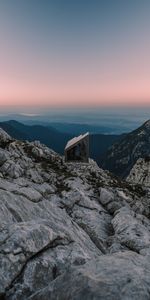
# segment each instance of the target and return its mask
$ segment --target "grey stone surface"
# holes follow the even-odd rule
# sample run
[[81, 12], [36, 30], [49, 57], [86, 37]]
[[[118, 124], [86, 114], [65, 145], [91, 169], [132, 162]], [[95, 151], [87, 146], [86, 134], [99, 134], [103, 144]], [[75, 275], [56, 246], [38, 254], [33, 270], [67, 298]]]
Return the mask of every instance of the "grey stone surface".
[[131, 182], [135, 184], [141, 184], [150, 188], [150, 155], [149, 158], [142, 158], [138, 159], [136, 163], [131, 170], [129, 176], [127, 177], [127, 181]]
[[118, 253], [114, 255], [109, 255], [101, 256], [100, 259], [86, 264], [77, 268], [72, 268], [67, 272], [63, 275], [59, 277], [54, 281], [47, 287], [36, 293], [28, 299], [33, 300], [45, 300], [49, 299], [54, 300], [71, 300], [69, 299], [78, 300], [104, 300], [130, 300], [134, 299], [147, 300], [150, 298], [150, 288], [149, 284], [150, 268], [150, 264], [147, 264], [146, 258], [132, 252], [127, 251], [124, 253]]
[[1, 139], [9, 142], [0, 144], [0, 184], [0, 299], [13, 300], [40, 299], [77, 300], [118, 299], [122, 300], [133, 299], [150, 299], [150, 197], [149, 189], [135, 184], [121, 181], [99, 168], [94, 161], [90, 160], [89, 164], [71, 163], [66, 164], [58, 154], [37, 142], [32, 143], [26, 142], [14, 141], [0, 130]]

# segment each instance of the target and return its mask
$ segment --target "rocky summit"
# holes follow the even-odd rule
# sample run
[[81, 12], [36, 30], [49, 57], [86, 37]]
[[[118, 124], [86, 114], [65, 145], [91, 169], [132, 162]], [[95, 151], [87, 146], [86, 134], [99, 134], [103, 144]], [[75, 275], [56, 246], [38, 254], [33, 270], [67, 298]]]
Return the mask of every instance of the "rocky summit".
[[138, 182], [134, 182], [133, 175], [128, 178], [128, 182], [119, 180], [109, 173], [99, 168], [95, 162], [91, 160], [89, 164], [77, 163], [65, 163], [62, 157], [38, 142], [26, 142], [14, 140], [2, 130], [0, 130], [0, 299], [13, 300], [91, 300], [140, 300], [150, 300], [150, 186], [147, 179], [147, 185], [142, 185]]

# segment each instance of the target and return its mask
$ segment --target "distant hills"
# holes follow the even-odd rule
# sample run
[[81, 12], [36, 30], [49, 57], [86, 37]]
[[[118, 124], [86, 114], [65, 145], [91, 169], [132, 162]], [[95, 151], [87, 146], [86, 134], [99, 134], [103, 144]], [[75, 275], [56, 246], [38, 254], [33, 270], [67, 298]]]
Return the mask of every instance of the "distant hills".
[[52, 122], [48, 124], [57, 130], [63, 133], [67, 133], [75, 135], [79, 135], [84, 133], [85, 132], [89, 132], [92, 134], [107, 134], [111, 135], [113, 130], [108, 126], [101, 125], [101, 126], [89, 124], [75, 123], [68, 123], [62, 122], [64, 123], [58, 122]]
[[[37, 140], [46, 145], [55, 151], [61, 154], [65, 153], [64, 152], [64, 148], [68, 140], [72, 138], [74, 134], [62, 132], [48, 125], [49, 126], [35, 125], [26, 125], [17, 121], [13, 120], [12, 120], [4, 122], [0, 122], [0, 127], [4, 129], [11, 136], [16, 139], [32, 141]], [[116, 135], [93, 134], [91, 134], [90, 137], [90, 157], [97, 161], [97, 163], [99, 163], [102, 155], [106, 152], [109, 147], [121, 137], [122, 136]], [[74, 131], [79, 131], [79, 124], [75, 130], [75, 125], [73, 125], [74, 127]], [[80, 131], [84, 132], [85, 128], [81, 128], [81, 124], [80, 126]], [[59, 126], [60, 128], [60, 123]], [[64, 131], [64, 126], [63, 129]]]
[[32, 141], [37, 140], [51, 148], [57, 152], [61, 154], [63, 153], [65, 144], [67, 143], [68, 139], [72, 138], [72, 136], [66, 133], [66, 134], [61, 133], [52, 127], [48, 127], [39, 125], [31, 125], [33, 126], [23, 124], [14, 120], [4, 122], [0, 122], [0, 127], [4, 129], [11, 136], [16, 139]]
[[27, 108], [23, 107], [17, 111], [10, 109], [0, 111], [0, 121], [3, 122], [11, 120], [15, 120], [24, 124], [29, 125], [36, 125], [49, 126], [54, 128], [59, 131], [75, 135], [88, 131], [93, 134], [112, 134], [119, 135], [123, 133], [127, 133], [131, 131], [140, 126], [145, 120], [149, 118], [149, 114], [150, 112], [149, 108], [139, 107], [141, 108], [133, 108], [129, 107], [125, 108], [116, 107], [112, 108], [104, 108], [100, 107], [92, 108], [80, 108], [82, 107], [76, 109], [72, 108], [66, 108], [64, 109], [60, 108], [54, 109], [41, 107], [40, 110], [38, 108], [30, 109], [30, 112]]

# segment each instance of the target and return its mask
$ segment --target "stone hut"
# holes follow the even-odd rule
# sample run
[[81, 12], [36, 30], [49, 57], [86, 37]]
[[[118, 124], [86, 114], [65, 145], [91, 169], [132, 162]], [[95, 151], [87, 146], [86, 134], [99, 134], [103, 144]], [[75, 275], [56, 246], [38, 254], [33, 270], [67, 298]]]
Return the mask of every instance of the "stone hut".
[[65, 148], [65, 161], [67, 162], [71, 161], [82, 162], [88, 163], [89, 161], [89, 133], [87, 132], [86, 134], [78, 136], [79, 137], [74, 137], [73, 139], [69, 140]]

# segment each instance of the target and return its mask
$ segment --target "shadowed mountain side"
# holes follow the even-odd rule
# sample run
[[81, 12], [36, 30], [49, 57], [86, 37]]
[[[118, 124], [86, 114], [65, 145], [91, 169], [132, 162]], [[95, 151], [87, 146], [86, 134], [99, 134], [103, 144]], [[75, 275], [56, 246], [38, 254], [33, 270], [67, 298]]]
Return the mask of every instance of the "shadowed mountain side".
[[119, 140], [120, 140], [123, 135], [113, 135], [95, 134], [91, 134], [90, 137], [90, 154], [93, 159], [99, 164], [97, 165], [101, 165], [101, 160], [105, 152], [115, 143]]
[[128, 134], [127, 134], [119, 141], [113, 145], [112, 146], [101, 159], [101, 165], [103, 169], [106, 169], [123, 178], [124, 178], [129, 175], [130, 171], [137, 160], [137, 159], [146, 157], [150, 155], [150, 120], [146, 121], [142, 126]]

